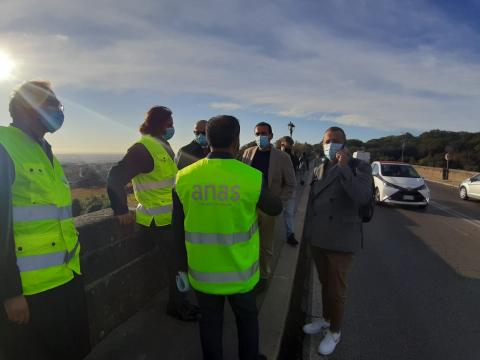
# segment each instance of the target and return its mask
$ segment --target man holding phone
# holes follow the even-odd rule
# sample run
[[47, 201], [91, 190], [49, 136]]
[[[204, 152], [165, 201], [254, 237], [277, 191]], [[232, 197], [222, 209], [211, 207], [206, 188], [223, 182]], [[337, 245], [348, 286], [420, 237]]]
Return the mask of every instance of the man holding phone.
[[323, 148], [325, 156], [322, 160], [321, 165], [314, 170], [314, 180], [312, 184], [306, 222], [305, 238], [310, 242], [312, 255], [322, 287], [322, 301], [323, 317], [309, 324], [305, 325], [303, 329], [306, 334], [314, 334], [325, 329], [325, 335], [318, 348], [319, 353], [323, 355], [331, 354], [340, 340], [340, 331], [344, 314], [348, 273], [353, 261], [354, 253], [361, 248], [363, 235], [362, 220], [359, 214], [359, 209], [370, 202], [372, 194], [372, 178], [370, 165], [362, 161], [353, 161], [345, 147], [346, 141], [346, 135], [340, 127], [332, 127], [326, 130], [323, 139]]

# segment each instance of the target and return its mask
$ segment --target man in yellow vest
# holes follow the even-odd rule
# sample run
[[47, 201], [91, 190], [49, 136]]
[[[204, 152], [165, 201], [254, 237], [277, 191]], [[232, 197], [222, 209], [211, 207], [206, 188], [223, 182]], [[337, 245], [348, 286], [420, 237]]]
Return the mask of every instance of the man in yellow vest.
[[223, 115], [210, 119], [207, 126], [207, 137], [211, 150], [207, 158], [198, 161], [178, 172], [173, 197], [174, 208], [173, 223], [176, 242], [185, 246], [188, 262], [183, 270], [187, 271], [190, 284], [195, 289], [202, 316], [200, 320], [200, 334], [204, 360], [223, 360], [222, 342], [223, 312], [225, 297], [229, 300], [236, 317], [239, 342], [239, 359], [244, 360], [255, 360], [265, 357], [259, 356], [258, 343], [258, 320], [255, 294], [253, 290], [259, 280], [259, 235], [257, 217], [257, 208], [274, 217], [282, 212], [282, 204], [280, 199], [271, 198], [267, 187], [263, 186], [262, 173], [255, 169], [234, 159], [234, 154], [238, 153], [240, 128], [238, 120], [232, 116]]
[[63, 107], [47, 82], [33, 81], [21, 85], [14, 93], [10, 101], [9, 108], [13, 123], [7, 127], [0, 127], [0, 301], [3, 305], [0, 310], [0, 357], [11, 360], [72, 359], [83, 359], [90, 351], [88, 321], [83, 284], [80, 277], [80, 248], [72, 216], [70, 188], [60, 164], [53, 155], [50, 146], [43, 136], [48, 132], [53, 133], [62, 126], [64, 118]]
[[[198, 308], [188, 302], [185, 295], [178, 291], [175, 280], [179, 261], [181, 257], [174, 245], [171, 223], [172, 213], [172, 191], [177, 170], [174, 160], [174, 153], [168, 142], [174, 135], [172, 112], [169, 108], [162, 106], [155, 106], [149, 110], [143, 123], [140, 128], [142, 136], [128, 151], [124, 158], [115, 166], [110, 171], [108, 182], [108, 192], [112, 208], [121, 225], [127, 225], [136, 222], [140, 226], [145, 237], [149, 239], [158, 246], [167, 264], [169, 287], [169, 300], [167, 306], [167, 314], [183, 321], [197, 321], [199, 316]], [[138, 205], [135, 214], [129, 212], [125, 187], [131, 180]]]

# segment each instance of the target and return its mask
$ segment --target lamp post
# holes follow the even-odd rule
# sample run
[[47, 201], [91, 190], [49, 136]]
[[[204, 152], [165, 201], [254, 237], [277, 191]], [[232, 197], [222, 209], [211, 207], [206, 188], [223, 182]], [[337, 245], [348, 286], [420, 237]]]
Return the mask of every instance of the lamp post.
[[401, 162], [404, 162], [404, 155], [405, 145], [405, 141], [406, 133], [403, 134], [402, 149], [401, 158]]
[[287, 126], [288, 126], [290, 135], [291, 138], [295, 127], [295, 125], [290, 121]]

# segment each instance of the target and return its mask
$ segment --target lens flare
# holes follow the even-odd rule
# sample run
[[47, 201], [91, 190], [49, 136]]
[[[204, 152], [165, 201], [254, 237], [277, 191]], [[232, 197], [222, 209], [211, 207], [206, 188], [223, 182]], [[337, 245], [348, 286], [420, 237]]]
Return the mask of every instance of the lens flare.
[[0, 51], [0, 81], [5, 80], [11, 77], [13, 72], [14, 67], [14, 63], [12, 59], [7, 53]]

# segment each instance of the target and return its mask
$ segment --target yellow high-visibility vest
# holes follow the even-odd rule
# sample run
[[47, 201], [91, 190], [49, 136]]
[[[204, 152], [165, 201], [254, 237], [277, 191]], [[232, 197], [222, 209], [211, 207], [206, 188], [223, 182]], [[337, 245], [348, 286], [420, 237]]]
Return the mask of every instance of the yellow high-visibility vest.
[[132, 180], [133, 187], [136, 199], [139, 203], [136, 210], [136, 222], [145, 226], [150, 226], [153, 220], [156, 226], [163, 226], [171, 224], [172, 212], [172, 191], [178, 169], [174, 161], [159, 140], [149, 135], [144, 135], [138, 143], [143, 144], [151, 155], [154, 161], [154, 168], [150, 173], [137, 175]]
[[179, 171], [176, 181], [176, 191], [183, 206], [185, 217], [185, 239], [188, 258], [188, 268], [189, 280], [193, 288], [203, 293], [225, 295], [248, 292], [254, 288], [259, 279], [259, 233], [256, 207], [261, 193], [262, 181], [262, 173], [255, 169], [234, 159], [203, 159]]
[[74, 273], [80, 274], [80, 261], [79, 257], [80, 249], [77, 233], [72, 216], [72, 204], [70, 188], [58, 159], [53, 158], [53, 164], [38, 143], [20, 129], [10, 126], [0, 128], [0, 143], [6, 150], [13, 162], [15, 169], [15, 179], [12, 186], [13, 228], [17, 262], [20, 273], [24, 295], [30, 295], [42, 292], [57, 287], [66, 283], [74, 277]]

